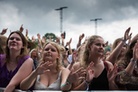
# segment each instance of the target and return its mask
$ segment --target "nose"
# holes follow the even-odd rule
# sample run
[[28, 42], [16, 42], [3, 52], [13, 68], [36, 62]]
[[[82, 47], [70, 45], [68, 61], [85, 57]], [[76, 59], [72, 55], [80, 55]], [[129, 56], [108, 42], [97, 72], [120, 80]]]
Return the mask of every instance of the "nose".
[[16, 38], [13, 38], [13, 41], [16, 41]]
[[49, 52], [51, 52], [51, 49], [46, 50]]

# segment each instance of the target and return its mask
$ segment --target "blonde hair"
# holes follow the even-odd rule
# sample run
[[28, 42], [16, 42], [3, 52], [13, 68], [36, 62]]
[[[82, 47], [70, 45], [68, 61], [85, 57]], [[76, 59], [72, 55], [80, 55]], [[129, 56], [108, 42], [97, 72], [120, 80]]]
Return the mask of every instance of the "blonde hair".
[[84, 65], [82, 66], [87, 67], [90, 63], [92, 61], [89, 61], [90, 55], [90, 47], [94, 42], [97, 38], [101, 38], [104, 39], [100, 36], [96, 35], [91, 35], [93, 36], [89, 37], [84, 48], [84, 53], [83, 51], [82, 56], [81, 65]]
[[[62, 65], [61, 63], [62, 57], [61, 49], [59, 45], [60, 44], [54, 43], [56, 42], [48, 41], [50, 42], [46, 42], [43, 47], [43, 52], [45, 48], [48, 44], [50, 44], [55, 47], [59, 55], [59, 58], [57, 60], [57, 65], [56, 69], [59, 71]], [[41, 60], [43, 64], [44, 61], [44, 55], [42, 55], [42, 59]]]

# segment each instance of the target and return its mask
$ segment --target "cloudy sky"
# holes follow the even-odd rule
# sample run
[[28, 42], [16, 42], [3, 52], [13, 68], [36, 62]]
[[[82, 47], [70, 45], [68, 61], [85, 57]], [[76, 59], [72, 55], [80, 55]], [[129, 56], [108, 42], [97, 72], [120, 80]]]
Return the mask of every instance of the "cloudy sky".
[[85, 37], [89, 37], [91, 35], [95, 34], [95, 23], [94, 21], [90, 21], [91, 19], [102, 18], [102, 20], [98, 20], [97, 23], [97, 34], [101, 36], [106, 40], [104, 41], [109, 41], [109, 43], [113, 43], [114, 40], [119, 37], [122, 37], [125, 31], [128, 27], [131, 27], [131, 32], [133, 33], [132, 37], [133, 36], [138, 33], [138, 22], [137, 24], [138, 18], [138, 0], [0, 0], [0, 31], [4, 28], [8, 28], [8, 32], [5, 34], [9, 36], [10, 30], [17, 30], [23, 24], [24, 29], [28, 29], [29, 31], [29, 35], [30, 39], [33, 35], [36, 37], [36, 33], [40, 33], [42, 37], [45, 33], [53, 33], [57, 35], [58, 36], [60, 36], [60, 12], [55, 10], [55, 9], [66, 6], [69, 8], [63, 9], [63, 31], [66, 31], [66, 40], [64, 41], [68, 41], [71, 37], [72, 39], [72, 45], [71, 43], [72, 48], [73, 48], [77, 47], [75, 46], [78, 40], [79, 36], [83, 33], [85, 34]]

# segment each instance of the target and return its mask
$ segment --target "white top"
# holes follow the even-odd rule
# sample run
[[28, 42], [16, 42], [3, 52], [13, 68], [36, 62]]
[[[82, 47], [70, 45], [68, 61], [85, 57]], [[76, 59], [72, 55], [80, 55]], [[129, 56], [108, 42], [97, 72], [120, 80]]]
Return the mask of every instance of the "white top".
[[60, 70], [58, 77], [56, 81], [51, 84], [47, 87], [42, 83], [40, 81], [40, 75], [37, 76], [37, 79], [35, 83], [34, 89], [37, 90], [60, 90], [61, 80], [61, 72]]

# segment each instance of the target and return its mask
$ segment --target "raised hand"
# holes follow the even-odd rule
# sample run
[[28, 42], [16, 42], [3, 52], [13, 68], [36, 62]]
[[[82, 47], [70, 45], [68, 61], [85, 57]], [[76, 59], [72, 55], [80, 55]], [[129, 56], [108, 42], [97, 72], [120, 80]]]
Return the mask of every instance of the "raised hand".
[[24, 28], [23, 29], [23, 24], [22, 24], [19, 30], [21, 32], [23, 32]]
[[26, 29], [26, 36], [28, 36], [28, 29]]
[[3, 35], [7, 32], [8, 28], [4, 28], [1, 33], [1, 35]]
[[84, 37], [84, 33], [79, 36], [79, 40], [82, 40]]
[[131, 39], [131, 37], [132, 33], [129, 34], [131, 28], [130, 27], [125, 31], [124, 38], [123, 40], [126, 41], [130, 39]]
[[50, 67], [54, 64], [48, 61], [47, 62], [41, 63], [36, 69], [37, 74], [40, 75], [48, 71], [50, 71]]
[[67, 80], [71, 83], [73, 83], [79, 80], [85, 80], [86, 71], [87, 70], [82, 67], [80, 68], [74, 72], [70, 71], [72, 72], [70, 73]]
[[41, 37], [39, 33], [37, 35], [38, 39], [41, 39]]
[[114, 82], [115, 78], [117, 74], [117, 64], [114, 64], [114, 68], [112, 69], [108, 69], [107, 75], [109, 83], [110, 82]]
[[87, 82], [91, 82], [94, 77], [94, 70], [92, 68], [94, 64], [92, 61], [87, 68], [86, 80]]
[[69, 42], [66, 43], [66, 46], [69, 46], [71, 44], [72, 40], [72, 38], [70, 38]]

